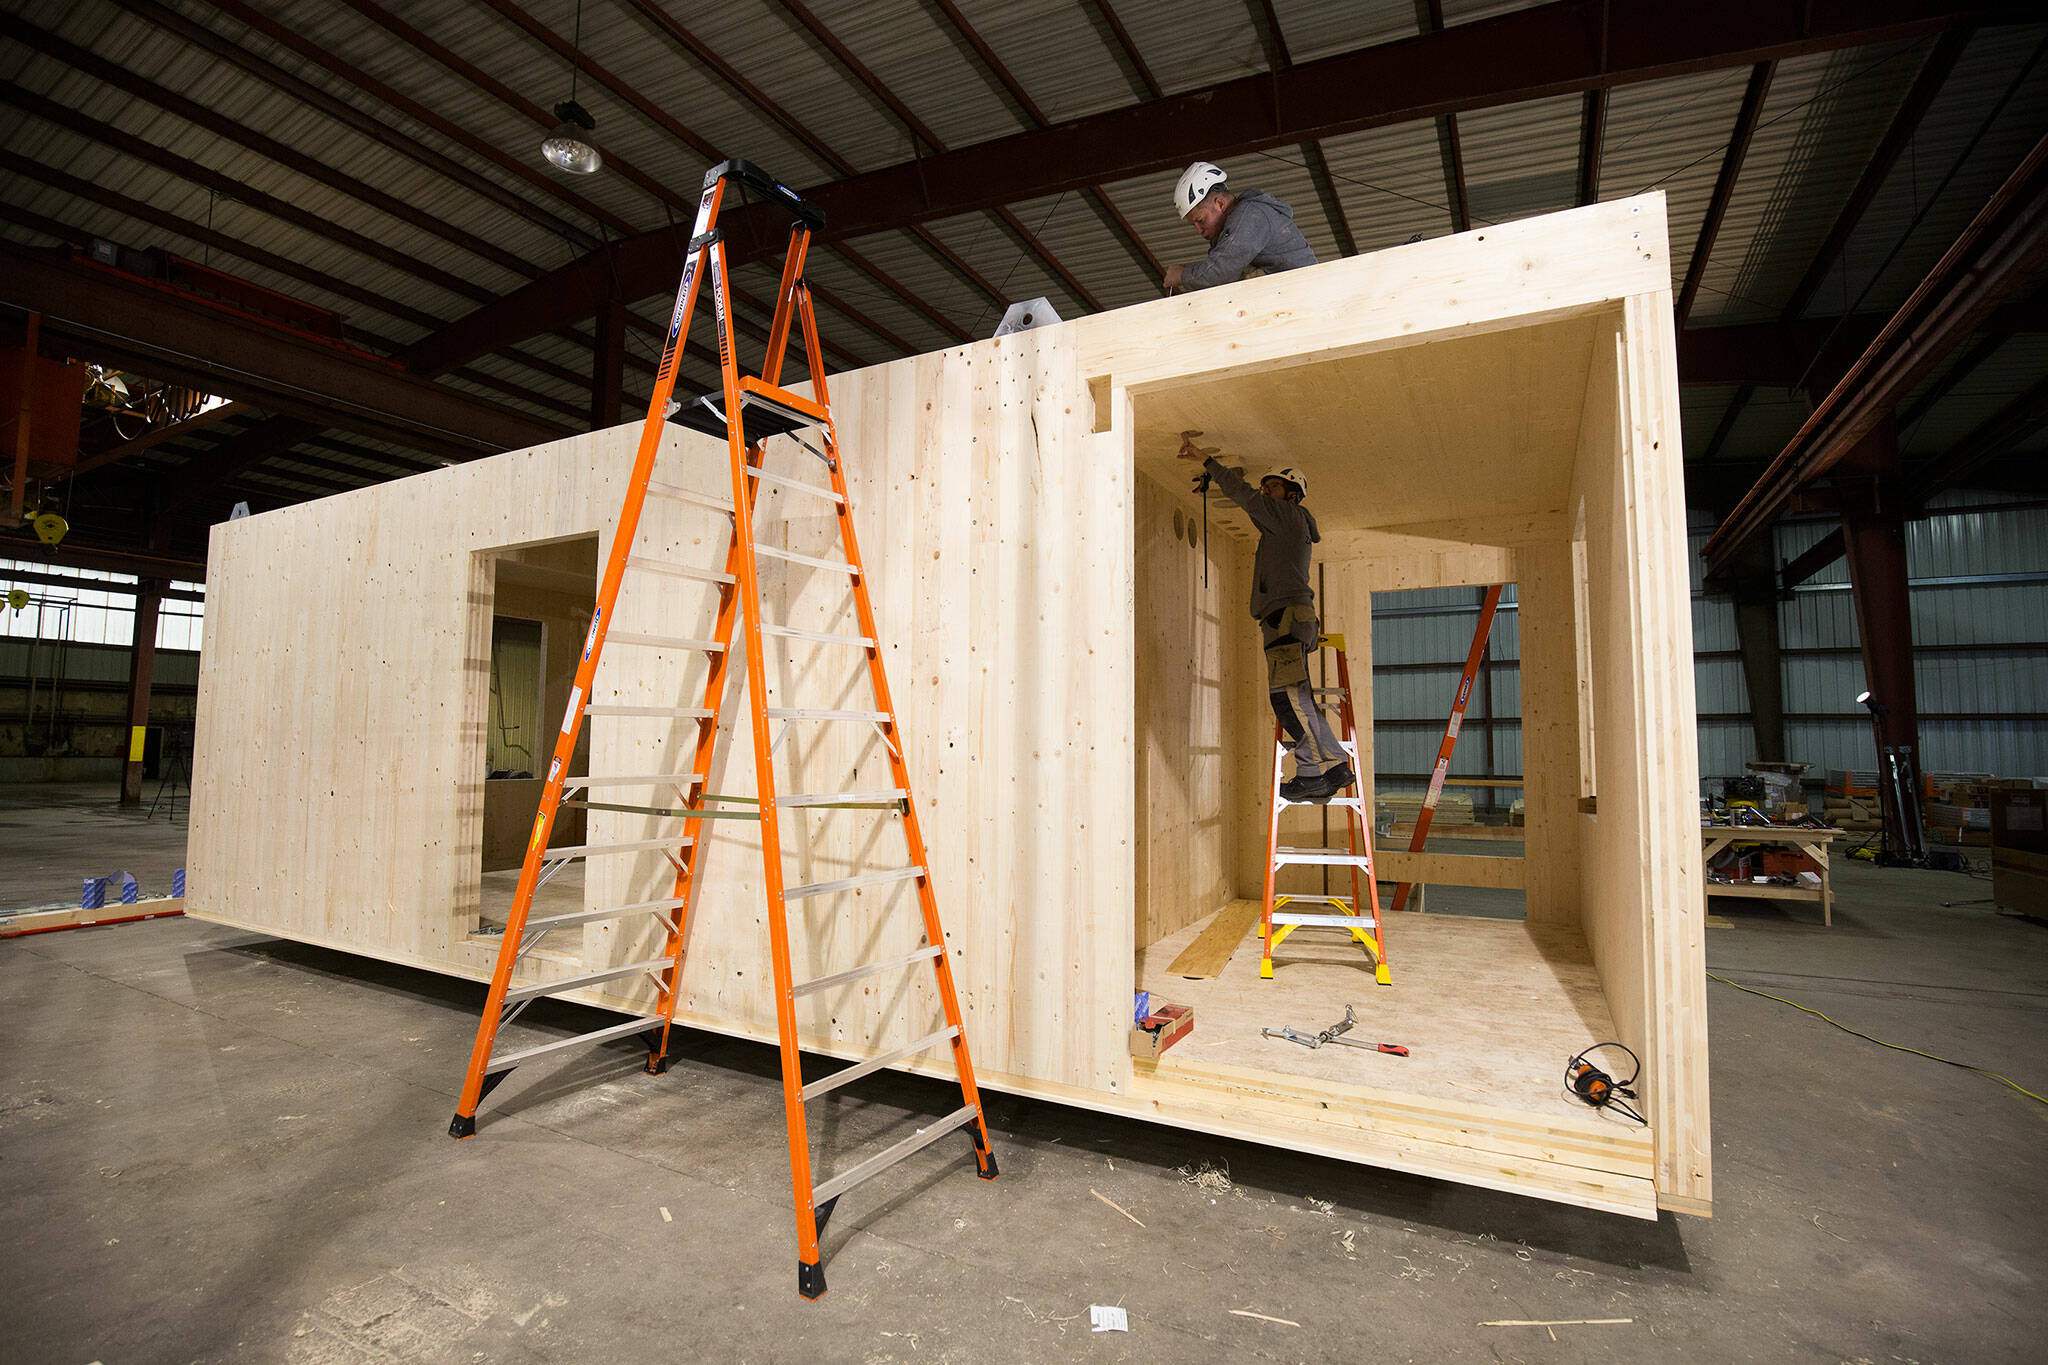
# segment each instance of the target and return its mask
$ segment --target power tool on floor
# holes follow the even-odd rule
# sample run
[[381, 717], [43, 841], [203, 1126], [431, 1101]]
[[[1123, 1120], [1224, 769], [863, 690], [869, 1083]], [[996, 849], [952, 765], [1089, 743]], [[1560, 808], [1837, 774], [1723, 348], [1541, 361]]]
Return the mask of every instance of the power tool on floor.
[[[1633, 1087], [1640, 1074], [1641, 1063], [1632, 1050], [1617, 1041], [1592, 1045], [1567, 1061], [1564, 1080], [1566, 1089], [1596, 1109], [1612, 1107], [1647, 1126], [1647, 1120], [1623, 1100], [1638, 1098]], [[1588, 1060], [1589, 1054], [1605, 1048], [1615, 1048], [1628, 1055], [1632, 1064], [1631, 1074], [1626, 1081], [1620, 1081]]]

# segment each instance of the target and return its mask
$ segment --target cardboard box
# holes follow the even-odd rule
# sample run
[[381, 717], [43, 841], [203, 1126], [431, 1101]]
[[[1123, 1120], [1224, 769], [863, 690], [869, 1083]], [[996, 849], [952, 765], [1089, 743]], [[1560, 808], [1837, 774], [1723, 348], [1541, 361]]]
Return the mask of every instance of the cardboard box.
[[1129, 1049], [1131, 1056], [1144, 1060], [1155, 1060], [1165, 1051], [1191, 1032], [1194, 1022], [1193, 1008], [1189, 1006], [1160, 1003], [1129, 1035]]

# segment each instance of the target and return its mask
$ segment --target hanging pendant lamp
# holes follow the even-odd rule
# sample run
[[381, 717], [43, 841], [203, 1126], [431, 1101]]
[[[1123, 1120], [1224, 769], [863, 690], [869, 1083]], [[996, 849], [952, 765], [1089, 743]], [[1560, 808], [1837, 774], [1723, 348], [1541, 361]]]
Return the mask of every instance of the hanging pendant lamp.
[[593, 174], [602, 168], [602, 157], [594, 139], [595, 119], [575, 98], [577, 79], [580, 74], [580, 24], [582, 3], [578, 0], [572, 46], [578, 57], [572, 64], [572, 87], [569, 99], [556, 105], [553, 111], [558, 123], [541, 145], [541, 152], [547, 162], [566, 172], [581, 175]]

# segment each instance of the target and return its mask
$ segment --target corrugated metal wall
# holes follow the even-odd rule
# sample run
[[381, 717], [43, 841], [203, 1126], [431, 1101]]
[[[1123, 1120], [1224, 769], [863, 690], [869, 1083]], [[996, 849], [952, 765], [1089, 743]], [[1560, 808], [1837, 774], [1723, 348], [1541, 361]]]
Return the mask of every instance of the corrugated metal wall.
[[[1936, 501], [1936, 514], [1908, 525], [1908, 552], [1924, 771], [2048, 777], [2048, 506], [2014, 505], [2009, 497], [1949, 493]], [[1476, 620], [1478, 588], [1374, 594], [1375, 763], [1387, 788], [1419, 787], [1432, 763]], [[1779, 616], [1788, 757], [1825, 768], [1870, 768], [1874, 761], [1868, 715], [1854, 700], [1865, 687], [1847, 565], [1841, 560], [1794, 591]], [[1756, 754], [1732, 602], [1703, 594], [1700, 550], [1712, 527], [1704, 514], [1694, 514], [1691, 529], [1694, 643], [1701, 773], [1711, 778], [1736, 773]], [[1492, 635], [1493, 773], [1521, 773], [1517, 620], [1510, 587]], [[1456, 776], [1486, 773], [1484, 686], [1477, 685], [1452, 767]], [[1791, 559], [1833, 529], [1832, 520], [1781, 523], [1774, 532], [1779, 563]]]

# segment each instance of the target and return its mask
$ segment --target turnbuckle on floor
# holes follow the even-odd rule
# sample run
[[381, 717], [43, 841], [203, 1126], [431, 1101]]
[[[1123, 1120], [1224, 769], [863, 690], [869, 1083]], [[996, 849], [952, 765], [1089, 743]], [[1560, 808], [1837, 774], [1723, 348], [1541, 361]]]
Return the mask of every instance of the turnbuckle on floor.
[[[978, 1176], [998, 1175], [972, 1064], [857, 539], [804, 261], [822, 212], [748, 162], [728, 161], [707, 174], [673, 317], [568, 709], [557, 739], [450, 1134], [470, 1136], [482, 1098], [522, 1062], [578, 1045], [648, 1033], [648, 1072], [665, 1071], [707, 820], [752, 820], [760, 832], [797, 1235], [799, 1292], [812, 1299], [826, 1292], [818, 1235], [843, 1193], [960, 1128], [969, 1131]], [[951, 1054], [962, 1106], [828, 1179], [814, 1181], [804, 1104], [875, 1071], [943, 1046]], [[802, 1075], [795, 1000], [873, 976], [921, 968], [927, 962], [934, 974], [944, 1026], [807, 1084]], [[788, 904], [906, 881], [915, 884], [925, 944], [914, 950], [799, 981], [793, 976]], [[760, 377], [740, 373], [729, 305], [728, 263], [716, 222], [725, 196], [734, 184], [788, 210], [794, 220]], [[908, 865], [797, 885], [784, 885], [778, 810], [864, 811], [903, 821]], [[776, 794], [771, 722], [862, 722], [879, 731], [892, 771], [888, 788]], [[582, 723], [590, 717], [657, 718], [696, 723], [694, 755], [685, 773], [569, 776]], [[676, 868], [671, 894], [616, 906], [530, 916], [538, 886], [571, 859], [659, 852]], [[874, 708], [769, 706], [763, 644], [771, 638], [861, 651]], [[553, 929], [644, 914], [662, 926], [662, 952], [653, 957], [552, 979], [513, 980], [528, 951]], [[653, 981], [653, 1004], [622, 1023], [501, 1053], [498, 1036], [533, 1000], [644, 977]], [[593, 685], [607, 642], [708, 659], [703, 704], [693, 707], [592, 703]], [[610, 631], [627, 572], [706, 583], [718, 596], [715, 630], [708, 638]], [[852, 588], [853, 630], [822, 631], [761, 620], [760, 560], [841, 577]], [[724, 568], [714, 569], [633, 552], [641, 515], [647, 497], [700, 505], [731, 521]], [[763, 484], [814, 498], [832, 507], [843, 558], [809, 555], [756, 541], [753, 506]], [[757, 788], [751, 796], [705, 791], [736, 652], [744, 659]], [[719, 437], [727, 445], [730, 502], [651, 477], [670, 421]], [[687, 402], [672, 401], [677, 362], [703, 281], [709, 282], [720, 360], [722, 391]], [[555, 817], [564, 806], [683, 822], [680, 829], [660, 837], [549, 847]], [[824, 465], [830, 487], [764, 471], [765, 441], [786, 436]], [[815, 393], [806, 398], [778, 383], [792, 336], [800, 336]], [[656, 794], [644, 800], [590, 800], [592, 788], [644, 787]], [[754, 810], [717, 810], [720, 804], [753, 804]]]

